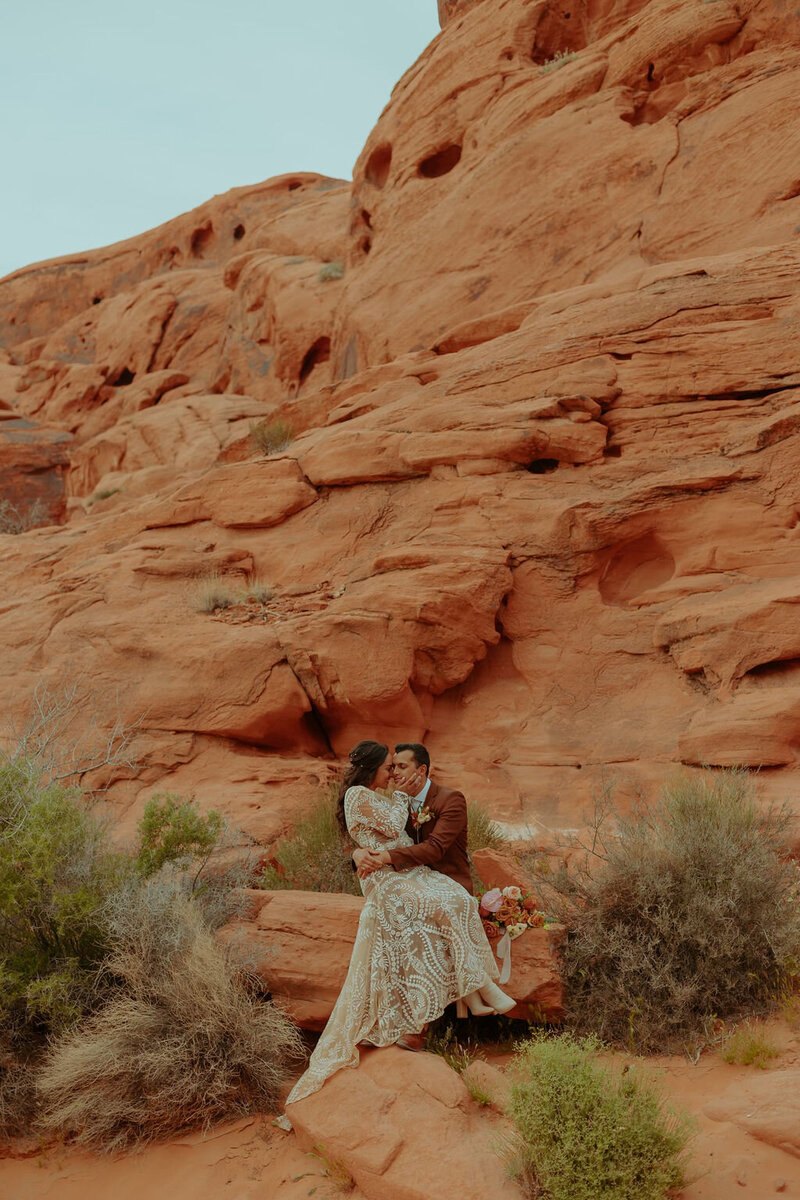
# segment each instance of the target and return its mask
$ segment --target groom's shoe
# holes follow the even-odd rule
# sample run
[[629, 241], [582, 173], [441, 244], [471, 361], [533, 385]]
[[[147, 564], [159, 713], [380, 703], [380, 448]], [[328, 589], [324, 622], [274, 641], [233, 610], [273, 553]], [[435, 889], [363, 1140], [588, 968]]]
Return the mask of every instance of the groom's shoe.
[[397, 1040], [396, 1045], [404, 1049], [415, 1052], [421, 1051], [425, 1049], [425, 1038], [423, 1034], [416, 1034], [410, 1033], [404, 1035]]

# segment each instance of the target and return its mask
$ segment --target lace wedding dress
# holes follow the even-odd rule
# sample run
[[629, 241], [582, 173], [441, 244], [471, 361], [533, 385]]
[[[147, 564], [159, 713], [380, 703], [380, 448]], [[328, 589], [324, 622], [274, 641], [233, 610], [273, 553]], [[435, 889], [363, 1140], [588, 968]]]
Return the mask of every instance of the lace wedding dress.
[[[476, 900], [460, 884], [424, 865], [396, 873], [391, 867], [380, 868], [360, 883], [367, 902], [362, 910], [348, 973], [330, 1018], [309, 1061], [307, 1069], [287, 1098], [287, 1106], [320, 1089], [326, 1079], [343, 1067], [359, 1065], [358, 1042], [365, 1042], [381, 1048], [395, 1043], [402, 1035], [419, 1032], [425, 1024], [440, 1016], [448, 1004], [497, 978], [498, 970], [479, 917]], [[357, 846], [379, 851], [413, 844], [405, 830], [409, 808], [408, 797], [397, 790], [390, 799], [361, 786], [348, 789], [343, 807], [348, 829]]]

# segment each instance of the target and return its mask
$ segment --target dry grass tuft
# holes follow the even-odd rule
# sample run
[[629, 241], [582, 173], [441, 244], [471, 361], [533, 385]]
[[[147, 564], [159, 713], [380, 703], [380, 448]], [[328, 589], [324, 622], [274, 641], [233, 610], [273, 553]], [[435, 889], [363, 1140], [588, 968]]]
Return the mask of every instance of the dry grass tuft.
[[251, 422], [249, 430], [251, 439], [256, 449], [265, 456], [280, 452], [288, 447], [293, 439], [293, 431], [290, 425], [282, 418], [276, 418], [271, 421]]
[[29, 507], [25, 508], [13, 504], [9, 499], [0, 500], [0, 534], [7, 534], [18, 535], [31, 529], [48, 523], [48, 514], [47, 509], [40, 499], [36, 499]]
[[301, 1054], [299, 1034], [286, 1016], [272, 1005], [251, 995], [229, 965], [222, 950], [193, 903], [163, 883], [151, 885], [120, 899], [111, 919], [116, 944], [107, 968], [122, 981], [119, 994], [85, 1025], [55, 1043], [38, 1078], [43, 1129], [107, 1152], [164, 1137], [193, 1126], [207, 1127], [217, 1120], [277, 1108], [287, 1060]]
[[754, 1022], [744, 1021], [728, 1038], [719, 1056], [729, 1064], [751, 1065], [765, 1070], [770, 1061], [780, 1056], [781, 1052], [780, 1048], [770, 1037], [764, 1027]]
[[239, 600], [239, 593], [229, 580], [218, 572], [212, 572], [198, 578], [195, 583], [192, 598], [193, 606], [197, 611], [205, 613], [212, 613], [232, 607]]
[[468, 854], [480, 849], [496, 849], [501, 848], [507, 844], [508, 840], [500, 825], [489, 817], [485, 810], [476, 802], [469, 800], [467, 805], [468, 825]]
[[577, 52], [571, 51], [563, 50], [556, 53], [553, 57], [542, 64], [539, 69], [539, 74], [541, 75], [549, 73], [557, 69], [571, 61], [577, 57]]

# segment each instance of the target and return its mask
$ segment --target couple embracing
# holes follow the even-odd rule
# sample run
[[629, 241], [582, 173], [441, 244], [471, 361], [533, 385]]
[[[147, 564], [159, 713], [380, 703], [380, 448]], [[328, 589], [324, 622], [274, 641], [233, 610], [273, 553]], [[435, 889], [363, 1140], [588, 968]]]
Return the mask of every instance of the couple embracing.
[[384, 744], [362, 740], [353, 749], [339, 790], [338, 817], [357, 847], [352, 856], [365, 899], [347, 976], [334, 1008], [304, 1073], [286, 1100], [289, 1105], [318, 1090], [331, 1075], [343, 1067], [359, 1065], [358, 1043], [381, 1047], [397, 1044], [411, 1050], [419, 1048], [421, 1031], [455, 1000], [459, 1015], [508, 1012], [515, 1004], [496, 984], [498, 970], [473, 897], [467, 849], [467, 814], [464, 796], [429, 779], [430, 757], [422, 744], [401, 743], [392, 754]]

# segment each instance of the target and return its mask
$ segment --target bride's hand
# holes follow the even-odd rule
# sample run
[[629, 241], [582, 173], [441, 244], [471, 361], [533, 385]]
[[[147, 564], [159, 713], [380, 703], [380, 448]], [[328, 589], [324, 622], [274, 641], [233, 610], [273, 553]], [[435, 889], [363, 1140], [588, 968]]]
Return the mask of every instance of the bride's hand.
[[426, 774], [424, 768], [417, 767], [413, 773], [406, 778], [400, 786], [401, 790], [411, 797], [415, 797], [424, 785]]

